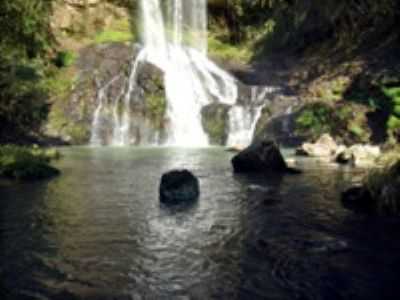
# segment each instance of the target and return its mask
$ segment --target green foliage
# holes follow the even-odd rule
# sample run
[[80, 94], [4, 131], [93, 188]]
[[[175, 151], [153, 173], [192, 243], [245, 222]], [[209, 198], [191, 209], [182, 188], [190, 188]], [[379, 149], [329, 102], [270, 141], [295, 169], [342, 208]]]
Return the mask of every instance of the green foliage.
[[234, 45], [227, 43], [225, 43], [216, 37], [214, 36], [208, 36], [208, 49], [210, 55], [219, 59], [230, 61], [245, 63], [249, 61], [251, 57], [251, 53], [248, 47], [241, 45]]
[[52, 39], [49, 27], [52, 8], [52, 0], [15, 0], [11, 1], [0, 1], [0, 10], [1, 14], [0, 21], [0, 27], [2, 30], [2, 37], [0, 40], [0, 54], [10, 57], [24, 57], [33, 58], [41, 55], [46, 52], [52, 43]]
[[391, 159], [386, 161], [386, 164], [383, 168], [371, 170], [364, 180], [364, 186], [366, 187], [375, 203], [375, 208], [377, 213], [383, 215], [400, 215], [400, 200], [399, 196], [400, 190], [400, 152], [395, 156], [390, 152]]
[[35, 0], [29, 1], [19, 0], [0, 1], [0, 27], [2, 31], [0, 43], [0, 140], [10, 140], [37, 131], [45, 120], [48, 112], [47, 95], [40, 83], [43, 78], [46, 67], [45, 58], [54, 42], [50, 31], [50, 18], [52, 10], [52, 0]]
[[133, 35], [129, 32], [111, 31], [113, 30], [105, 30], [96, 35], [95, 40], [97, 44], [107, 43], [118, 42], [128, 42], [133, 40]]
[[53, 150], [44, 150], [36, 147], [32, 148], [7, 145], [0, 147], [0, 176], [12, 179], [23, 180], [34, 180], [50, 178], [59, 174], [58, 170], [50, 166], [49, 163], [52, 159], [56, 159], [60, 157], [59, 151]]
[[387, 122], [387, 126], [389, 137], [393, 140], [400, 140], [400, 87], [396, 86], [394, 87], [383, 87], [382, 90], [383, 92], [388, 98], [390, 102], [390, 115]]
[[352, 105], [333, 106], [324, 102], [318, 102], [314, 103], [311, 103], [304, 106], [296, 120], [296, 126], [298, 133], [309, 136], [313, 139], [316, 139], [324, 133], [328, 133], [340, 139], [351, 142], [366, 142], [369, 138], [369, 129], [368, 129], [364, 113], [355, 109]]
[[77, 54], [71, 51], [61, 51], [59, 52], [58, 52], [54, 60], [54, 64], [58, 67], [61, 68], [68, 67], [74, 64], [77, 58]]
[[328, 48], [332, 50], [341, 47], [349, 51], [359, 48], [367, 41], [370, 46], [376, 46], [393, 34], [399, 38], [399, 34], [394, 29], [399, 26], [400, 4], [397, 0], [387, 0], [377, 1], [373, 0], [325, 1], [312, 0], [308, 1], [264, 0], [234, 0], [230, 1], [214, 0], [209, 2], [212, 17], [211, 22], [212, 26], [229, 28], [227, 35], [229, 41], [234, 44], [246, 42], [253, 42], [256, 46], [256, 56], [261, 56], [273, 50], [282, 49], [294, 52], [300, 51], [313, 46], [328, 43]]
[[333, 123], [334, 109], [331, 107], [323, 103], [314, 103], [305, 107], [299, 116], [296, 120], [296, 123], [300, 131], [305, 132], [309, 132], [314, 137], [319, 136], [332, 130]]
[[4, 135], [22, 133], [20, 132], [29, 133], [38, 129], [47, 116], [48, 110], [48, 106], [46, 102], [47, 96], [46, 91], [41, 87], [40, 82], [41, 77], [40, 73], [35, 70], [33, 66], [26, 64], [15, 66], [16, 65], [3, 65], [3, 68], [0, 67], [0, 122], [2, 125], [0, 128], [0, 136]]
[[391, 130], [395, 130], [400, 128], [400, 118], [397, 117], [393, 115], [389, 117], [387, 124], [388, 129]]

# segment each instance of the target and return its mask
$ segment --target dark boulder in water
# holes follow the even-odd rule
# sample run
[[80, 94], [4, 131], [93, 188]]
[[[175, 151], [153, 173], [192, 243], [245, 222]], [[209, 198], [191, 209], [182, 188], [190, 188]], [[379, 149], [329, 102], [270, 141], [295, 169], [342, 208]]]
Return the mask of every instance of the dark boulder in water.
[[235, 173], [247, 173], [256, 172], [261, 173], [263, 172], [268, 173], [272, 172], [281, 173], [299, 173], [300, 171], [289, 168], [278, 147], [274, 142], [270, 141], [265, 141], [253, 144], [232, 158], [232, 163]]
[[199, 181], [192, 173], [187, 170], [174, 170], [167, 173], [162, 176], [159, 190], [160, 198], [160, 202], [168, 204], [175, 204], [184, 203], [197, 200], [200, 194]]

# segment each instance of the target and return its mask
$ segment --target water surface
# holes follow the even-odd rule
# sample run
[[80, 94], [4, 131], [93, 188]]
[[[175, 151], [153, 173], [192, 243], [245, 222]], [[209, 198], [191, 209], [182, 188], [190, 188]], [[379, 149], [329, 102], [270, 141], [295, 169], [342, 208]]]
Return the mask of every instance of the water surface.
[[[70, 148], [63, 150], [65, 158], [56, 164], [64, 174], [49, 182], [22, 184], [0, 184], [1, 240], [1, 286], [4, 298], [17, 299], [286, 299], [399, 299], [400, 288], [397, 284], [400, 264], [399, 222], [394, 219], [383, 219], [354, 214], [340, 206], [339, 193], [353, 182], [359, 180], [364, 171], [337, 167], [305, 160], [298, 163], [306, 172], [299, 176], [239, 176], [233, 174], [230, 164], [231, 154], [220, 149]], [[191, 206], [171, 208], [159, 205], [158, 186], [162, 173], [173, 168], [189, 168], [201, 179], [201, 199]]]

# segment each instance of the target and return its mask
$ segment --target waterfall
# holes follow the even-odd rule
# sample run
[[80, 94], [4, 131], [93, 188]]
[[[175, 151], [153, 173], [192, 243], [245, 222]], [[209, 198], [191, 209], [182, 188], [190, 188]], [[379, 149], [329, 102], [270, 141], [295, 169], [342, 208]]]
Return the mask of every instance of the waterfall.
[[206, 55], [207, 49], [207, 0], [167, 0], [168, 11], [164, 15], [161, 9], [160, 0], [143, 0], [141, 4], [143, 19], [143, 32], [144, 50], [148, 53], [147, 60], [163, 70], [167, 102], [167, 110], [166, 117], [168, 121], [167, 134], [168, 138], [166, 143], [170, 145], [189, 146], [208, 146], [208, 138], [202, 126], [201, 117], [201, 108], [211, 103], [215, 97], [216, 101], [233, 104], [236, 100], [237, 88], [233, 77], [221, 69], [208, 59]]
[[270, 95], [277, 91], [277, 89], [273, 87], [250, 86], [250, 95], [248, 103], [240, 105], [233, 105], [228, 114], [229, 118], [229, 131], [227, 143], [228, 146], [246, 146], [251, 143], [255, 133], [258, 120], [260, 119], [263, 109], [268, 102]]
[[104, 98], [106, 88], [112, 83], [107, 84], [98, 93], [97, 105], [92, 126], [92, 137], [91, 141], [93, 145], [105, 144], [126, 145], [134, 143], [135, 139], [131, 137], [133, 130], [132, 126], [133, 122], [131, 114], [132, 96], [136, 86], [138, 67], [141, 63], [151, 63], [163, 71], [166, 102], [165, 127], [165, 145], [198, 147], [209, 146], [208, 137], [203, 128], [201, 111], [203, 107], [213, 103], [222, 103], [230, 106], [228, 144], [235, 144], [246, 145], [250, 143], [255, 130], [257, 120], [260, 116], [263, 105], [246, 107], [237, 104], [238, 98], [238, 88], [236, 79], [218, 66], [207, 57], [207, 0], [142, 0], [140, 4], [142, 25], [142, 47], [139, 53], [132, 62], [129, 76], [120, 97], [111, 101], [112, 109], [112, 137], [110, 142], [101, 139], [102, 126], [107, 122], [102, 121], [108, 110]]

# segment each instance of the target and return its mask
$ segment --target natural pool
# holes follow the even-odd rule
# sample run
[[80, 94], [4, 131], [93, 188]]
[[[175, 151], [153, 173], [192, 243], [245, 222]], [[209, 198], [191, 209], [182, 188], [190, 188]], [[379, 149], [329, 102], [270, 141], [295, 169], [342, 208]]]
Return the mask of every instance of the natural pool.
[[[49, 182], [22, 184], [0, 183], [1, 277], [2, 299], [286, 299], [399, 299], [400, 287], [397, 283], [400, 272], [400, 222], [395, 219], [371, 217], [356, 214], [343, 208], [339, 200], [340, 192], [353, 182], [359, 180], [364, 171], [340, 167], [305, 159], [298, 162], [298, 166], [306, 171], [302, 175], [276, 176], [255, 176], [233, 175], [230, 163], [231, 154], [219, 148], [201, 149], [143, 148], [84, 148], [64, 148], [64, 158], [56, 164], [64, 174]], [[159, 204], [158, 187], [162, 173], [174, 168], [189, 168], [201, 179], [201, 197], [197, 203], [188, 207], [168, 208]]]

